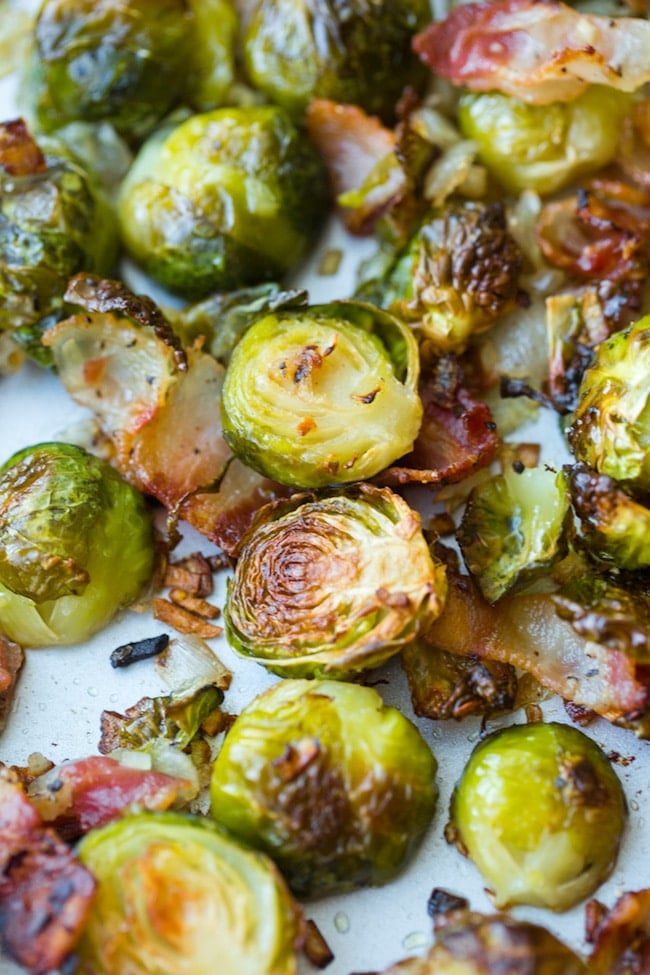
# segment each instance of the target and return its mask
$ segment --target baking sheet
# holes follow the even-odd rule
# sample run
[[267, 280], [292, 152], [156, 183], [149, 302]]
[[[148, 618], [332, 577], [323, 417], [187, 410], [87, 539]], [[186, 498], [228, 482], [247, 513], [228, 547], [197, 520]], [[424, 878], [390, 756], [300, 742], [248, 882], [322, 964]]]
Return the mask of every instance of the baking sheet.
[[[469, 898], [474, 910], [492, 910], [477, 870], [443, 839], [451, 790], [480, 734], [480, 722], [474, 718], [459, 724], [415, 720], [399, 665], [394, 662], [370, 675], [386, 702], [398, 706], [416, 722], [438, 759], [440, 796], [436, 816], [418, 854], [399, 878], [383, 888], [364, 890], [307, 904], [305, 913], [316, 921], [335, 955], [327, 975], [377, 971], [399, 959], [422, 951], [431, 943], [431, 922], [426, 913], [427, 899], [433, 887], [443, 887]], [[9, 726], [0, 739], [0, 759], [6, 763], [25, 764], [30, 753], [37, 750], [56, 762], [96, 753], [102, 709], [123, 710], [143, 696], [164, 692], [150, 660], [124, 670], [113, 670], [108, 662], [111, 650], [122, 643], [150, 636], [166, 629], [149, 615], [127, 611], [109, 628], [81, 647], [29, 650]], [[650, 813], [645, 810], [650, 797], [650, 744], [637, 741], [632, 733], [598, 720], [586, 730], [606, 750], [624, 758], [615, 765], [628, 797], [630, 816], [621, 854], [611, 879], [598, 890], [598, 898], [610, 905], [624, 890], [650, 885]], [[87, 414], [70, 400], [55, 376], [29, 366], [14, 376], [0, 379], [0, 463], [17, 449], [48, 439], [74, 439]], [[351, 241], [334, 221], [322, 238], [321, 247], [298, 277], [316, 302], [350, 295], [358, 263], [372, 248], [371, 241]], [[210, 643], [236, 676], [224, 704], [233, 713], [275, 680], [259, 666], [236, 656], [222, 639]], [[584, 906], [562, 915], [520, 907], [512, 913], [544, 924], [577, 949], [583, 948]], [[517, 436], [542, 441], [546, 460], [561, 459], [561, 450], [554, 418], [542, 415], [538, 423]], [[334, 278], [318, 275], [321, 253], [333, 247], [345, 250], [342, 265]], [[0, 110], [4, 119], [15, 115], [15, 78], [0, 80]], [[182, 547], [174, 554], [212, 550], [205, 540], [185, 527]], [[561, 702], [552, 700], [543, 705], [546, 718], [568, 721]], [[130, 285], [148, 291], [148, 283], [128, 265], [124, 271]], [[217, 575], [214, 602], [223, 606], [225, 575]], [[0, 975], [19, 975], [20, 969], [0, 957]], [[303, 975], [315, 970], [306, 962], [301, 963]]]

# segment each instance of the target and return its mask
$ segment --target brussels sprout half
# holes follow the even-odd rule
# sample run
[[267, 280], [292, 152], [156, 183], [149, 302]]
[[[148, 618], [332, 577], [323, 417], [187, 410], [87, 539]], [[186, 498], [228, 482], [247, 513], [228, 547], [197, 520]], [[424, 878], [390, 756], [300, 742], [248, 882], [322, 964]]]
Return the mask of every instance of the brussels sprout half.
[[568, 438], [576, 459], [619, 482], [632, 493], [650, 493], [650, 385], [647, 378], [650, 373], [650, 314], [626, 329], [616, 333], [599, 345], [592, 363], [585, 371], [579, 392], [579, 399]]
[[0, 629], [17, 642], [29, 646], [77, 643], [103, 627], [120, 608], [135, 600], [152, 574], [156, 554], [151, 516], [143, 497], [123, 480], [111, 466], [78, 447], [63, 443], [47, 443], [24, 449], [12, 456], [0, 470]]
[[281, 109], [271, 106], [220, 109], [188, 118], [178, 126], [162, 128], [144, 144], [122, 186], [117, 203], [123, 242], [133, 258], [160, 283], [184, 296], [198, 299], [216, 290], [229, 290], [282, 276], [302, 258], [318, 230], [328, 206], [324, 167], [314, 150]]
[[384, 706], [378, 692], [362, 686], [329, 681], [286, 680], [266, 691], [245, 708], [232, 726], [214, 765], [211, 786], [212, 815], [239, 838], [272, 855], [295, 892], [305, 897], [350, 889], [361, 885], [385, 883], [395, 875], [420, 840], [434, 813], [436, 760], [418, 730], [396, 709]]
[[527, 590], [538, 580], [546, 577], [551, 566], [567, 553], [567, 541], [565, 531], [570, 519], [570, 510], [567, 475], [547, 468], [533, 468], [518, 472], [511, 469], [477, 485], [472, 490], [457, 533], [457, 538], [469, 571], [475, 578], [485, 598], [490, 602], [495, 602], [506, 593]]
[[611, 562], [622, 569], [633, 570], [650, 568], [650, 509], [631, 498], [608, 476], [591, 471], [585, 464], [575, 464], [569, 473], [572, 503], [581, 524], [582, 537], [588, 549], [599, 558]]
[[476, 141], [480, 158], [498, 180], [511, 192], [533, 189], [542, 194], [552, 193], [565, 187], [578, 176], [596, 171], [610, 161], [617, 151], [623, 119], [630, 105], [629, 96], [604, 86], [593, 85], [571, 101], [538, 105], [526, 103], [508, 95], [497, 92], [463, 95], [460, 101], [458, 117], [460, 127], [465, 137]]
[[300, 928], [299, 913], [273, 863], [261, 854], [250, 851], [224, 836], [211, 822], [169, 813], [129, 816], [88, 834], [79, 845], [79, 859], [96, 876], [98, 886], [84, 934], [77, 950], [79, 975], [200, 975], [291, 975], [297, 970], [294, 950]]
[[321, 496], [301, 495], [265, 506], [259, 511], [243, 541], [239, 559], [229, 589], [224, 614], [228, 638], [238, 652], [252, 657], [275, 673], [288, 676], [326, 676], [341, 678], [381, 664], [427, 627], [440, 612], [447, 588], [443, 564], [433, 561], [420, 527], [420, 517], [393, 491], [360, 484], [343, 492], [324, 492]]
[[94, 122], [109, 120], [126, 138], [137, 139], [146, 135], [179, 99], [187, 76], [187, 64], [192, 51], [191, 13], [185, 0], [83, 0], [43, 0], [36, 22], [33, 50], [26, 80], [26, 93], [41, 129], [51, 131], [75, 120]]
[[406, 325], [375, 307], [356, 302], [335, 302], [325, 305], [280, 310], [256, 320], [235, 348], [227, 370], [222, 396], [223, 434], [234, 452], [250, 467], [286, 485], [309, 488], [369, 479], [412, 448], [422, 420], [422, 406], [418, 392], [419, 360], [416, 340]]
[[428, 0], [372, 0], [353, 0], [343, 3], [315, 3], [310, 0], [258, 0], [253, 3], [243, 40], [244, 64], [250, 80], [274, 102], [299, 115], [312, 98], [327, 98], [342, 103], [355, 104], [388, 120], [393, 118], [398, 100], [406, 86], [422, 88], [426, 74], [411, 48], [412, 36], [432, 18]]
[[474, 861], [493, 892], [497, 907], [524, 904], [564, 911], [591, 894], [605, 880], [614, 866], [627, 816], [624, 792], [605, 754], [590, 738], [571, 726], [555, 723], [512, 726], [490, 735], [475, 748], [452, 797], [450, 826], [454, 842]]

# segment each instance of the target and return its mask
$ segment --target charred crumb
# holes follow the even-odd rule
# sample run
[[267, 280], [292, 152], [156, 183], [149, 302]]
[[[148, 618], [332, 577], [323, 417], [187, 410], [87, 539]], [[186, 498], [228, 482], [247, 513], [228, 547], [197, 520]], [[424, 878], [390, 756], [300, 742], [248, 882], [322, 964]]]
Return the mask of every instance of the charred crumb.
[[126, 667], [138, 661], [156, 656], [169, 646], [169, 634], [160, 634], [160, 635], [125, 644], [114, 649], [109, 657], [112, 668]]

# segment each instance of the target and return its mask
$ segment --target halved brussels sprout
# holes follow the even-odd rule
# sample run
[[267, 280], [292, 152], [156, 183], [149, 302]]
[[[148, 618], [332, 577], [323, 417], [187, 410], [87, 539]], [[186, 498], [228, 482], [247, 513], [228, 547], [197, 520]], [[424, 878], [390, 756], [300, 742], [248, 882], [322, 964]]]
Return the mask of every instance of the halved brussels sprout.
[[391, 491], [360, 484], [343, 492], [325, 492], [320, 496], [300, 495], [265, 506], [256, 516], [243, 541], [241, 552], [229, 589], [224, 614], [228, 638], [237, 651], [254, 658], [275, 673], [290, 676], [330, 676], [338, 679], [381, 664], [431, 624], [441, 609], [447, 589], [443, 564], [433, 561], [420, 527], [420, 517], [397, 495]]
[[110, 465], [78, 447], [63, 443], [46, 443], [18, 451], [0, 469], [0, 629], [18, 642], [28, 646], [79, 643], [104, 626], [117, 611], [137, 598], [150, 577], [155, 563], [155, 547], [151, 514], [142, 496], [124, 481]]
[[21, 120], [0, 124], [0, 331], [7, 330], [39, 361], [43, 359], [38, 323], [61, 314], [64, 305], [63, 298], [69, 276], [80, 270], [108, 273], [117, 258], [118, 244], [117, 223], [108, 202], [94, 177], [80, 164], [62, 144], [52, 139], [41, 139], [36, 143]]
[[632, 493], [650, 491], [650, 385], [647, 378], [650, 373], [650, 314], [626, 329], [616, 333], [599, 345], [592, 363], [585, 371], [579, 392], [579, 399], [568, 438], [576, 459], [619, 482]]
[[409, 328], [376, 307], [356, 302], [334, 302], [329, 304], [282, 310], [264, 316], [252, 325], [233, 352], [226, 374], [222, 396], [223, 434], [234, 452], [250, 467], [286, 485], [309, 488], [369, 479], [412, 448], [421, 423], [422, 407], [418, 392], [419, 360], [416, 342]]
[[630, 570], [650, 568], [650, 509], [631, 498], [608, 476], [591, 471], [586, 465], [576, 464], [569, 472], [572, 503], [581, 524], [582, 537], [590, 551], [599, 558], [612, 562], [620, 568]]
[[209, 821], [166, 813], [129, 816], [88, 834], [77, 849], [81, 861], [99, 882], [87, 924], [77, 951], [79, 975], [211, 975], [216, 971], [224, 975], [293, 975], [296, 970], [295, 949], [300, 929], [299, 911], [271, 860], [230, 840]]
[[627, 816], [624, 792], [605, 754], [591, 739], [572, 726], [555, 723], [512, 726], [490, 735], [475, 748], [452, 797], [450, 826], [454, 841], [476, 864], [493, 893], [498, 908], [524, 903], [563, 912], [591, 894], [609, 875], [615, 862]]
[[613, 158], [617, 150], [623, 120], [630, 104], [629, 96], [604, 86], [593, 85], [571, 101], [539, 105], [526, 103], [511, 96], [497, 92], [474, 94], [466, 93], [461, 97], [458, 117], [461, 130], [466, 137], [478, 143], [480, 158], [493, 174], [508, 190], [516, 193], [529, 188], [545, 194], [560, 190], [579, 176], [599, 169]]
[[407, 86], [422, 87], [426, 74], [411, 48], [411, 38], [432, 18], [428, 0], [402, 0], [398, 3], [387, 0], [354, 0], [344, 3], [314, 3], [309, 0], [257, 0], [253, 3], [243, 39], [245, 68], [252, 83], [273, 101], [295, 114], [300, 114], [314, 96], [357, 105], [372, 113], [392, 120], [400, 96]]
[[51, 131], [73, 121], [110, 121], [121, 134], [136, 139], [145, 136], [179, 99], [187, 76], [187, 65], [192, 53], [192, 16], [185, 0], [83, 0], [44, 0], [36, 20], [33, 50], [27, 76], [26, 91], [39, 125], [44, 131]]
[[281, 109], [271, 106], [218, 109], [188, 118], [178, 125], [161, 129], [144, 144], [122, 186], [118, 201], [118, 213], [123, 240], [132, 257], [150, 274], [168, 288], [190, 298], [200, 298], [216, 290], [228, 290], [282, 276], [302, 258], [318, 230], [328, 205], [324, 169], [314, 150]]
[[526, 590], [537, 580], [546, 576], [550, 567], [566, 554], [567, 546], [565, 531], [570, 515], [567, 474], [544, 468], [530, 468], [520, 472], [510, 469], [483, 482], [472, 489], [457, 534], [458, 539], [467, 567], [478, 583], [485, 598], [490, 602], [495, 602], [506, 593]]
[[383, 884], [393, 877], [416, 847], [433, 816], [437, 793], [435, 784], [436, 760], [418, 730], [396, 709], [385, 706], [375, 689], [332, 681], [287, 680], [273, 686], [244, 709], [231, 728], [214, 765], [211, 786], [211, 814], [240, 839], [265, 851], [275, 859], [292, 889], [301, 896], [313, 896], [369, 884]]

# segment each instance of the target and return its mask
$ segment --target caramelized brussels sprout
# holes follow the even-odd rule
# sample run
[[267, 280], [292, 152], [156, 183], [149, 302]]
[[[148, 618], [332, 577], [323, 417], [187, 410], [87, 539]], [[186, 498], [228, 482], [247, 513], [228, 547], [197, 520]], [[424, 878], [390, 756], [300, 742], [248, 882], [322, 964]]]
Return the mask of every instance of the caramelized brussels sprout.
[[591, 552], [599, 558], [612, 562], [620, 568], [630, 570], [650, 568], [650, 510], [629, 496], [610, 478], [605, 475], [595, 473], [583, 464], [576, 464], [570, 471], [570, 486], [573, 505], [581, 524], [582, 537]]
[[518, 278], [523, 266], [523, 253], [508, 231], [504, 207], [501, 203], [488, 204], [467, 202], [462, 204], [451, 204], [432, 213], [424, 222], [380, 289], [379, 299], [381, 304], [419, 329], [440, 353], [464, 351], [472, 335], [485, 331], [501, 316], [526, 300], [526, 295], [519, 289]]
[[327, 206], [324, 167], [307, 141], [278, 107], [265, 106], [221, 109], [190, 117], [176, 126], [162, 128], [144, 144], [122, 185], [118, 200], [118, 213], [123, 241], [132, 257], [160, 283], [188, 298], [201, 298], [215, 290], [227, 290], [282, 276], [302, 258], [318, 230]]
[[155, 552], [151, 515], [141, 495], [123, 481], [111, 466], [78, 447], [63, 443], [46, 443], [18, 451], [0, 469], [0, 629], [19, 643], [29, 646], [77, 643], [102, 628], [118, 610], [139, 596], [154, 568]]
[[334, 302], [327, 305], [281, 310], [264, 316], [252, 325], [234, 350], [225, 378], [222, 399], [224, 436], [234, 452], [250, 467], [286, 485], [309, 488], [369, 479], [412, 448], [422, 420], [422, 406], [417, 391], [419, 368], [417, 345], [410, 330], [394, 318], [372, 306], [354, 302]]
[[253, 5], [243, 40], [245, 68], [252, 83], [273, 101], [295, 114], [300, 114], [314, 96], [358, 105], [370, 112], [391, 120], [400, 96], [406, 86], [421, 87], [426, 75], [411, 48], [411, 39], [416, 31], [429, 22], [431, 15], [428, 0], [403, 0], [399, 3], [386, 0], [316, 3], [311, 0], [257, 0]]
[[444, 567], [433, 561], [420, 527], [420, 517], [397, 495], [388, 489], [359, 485], [340, 492], [324, 492], [321, 496], [299, 495], [266, 506], [258, 512], [244, 539], [224, 611], [228, 638], [237, 651], [254, 658], [274, 672], [289, 676], [328, 676], [340, 678], [381, 664], [427, 627], [440, 612], [447, 588]]
[[571, 101], [537, 105], [528, 103], [498, 92], [462, 95], [459, 108], [459, 125], [464, 135], [478, 143], [479, 157], [506, 189], [516, 193], [529, 188], [545, 195], [561, 189], [579, 176], [596, 171], [612, 159], [617, 149], [623, 120], [630, 103], [629, 97], [608, 87], [594, 85]]
[[27, 78], [27, 94], [39, 125], [44, 131], [51, 131], [75, 120], [111, 122], [120, 133], [131, 139], [138, 139], [149, 133], [180, 97], [187, 73], [187, 64], [192, 52], [191, 13], [185, 0], [123, 0], [118, 4], [110, 0], [44, 0], [36, 20], [33, 50]]
[[565, 530], [570, 516], [567, 476], [563, 471], [558, 473], [546, 468], [532, 468], [519, 472], [511, 469], [477, 485], [472, 490], [456, 536], [468, 568], [488, 602], [495, 602], [506, 593], [524, 590], [541, 577], [546, 575], [550, 567], [567, 553]]
[[364, 885], [385, 883], [395, 875], [420, 840], [433, 815], [436, 801], [436, 760], [416, 728], [396, 709], [384, 706], [378, 692], [362, 686], [329, 681], [285, 680], [264, 693], [244, 709], [230, 730], [214, 765], [211, 786], [212, 815], [240, 839], [272, 855], [292, 889], [301, 896], [320, 895]]
[[475, 748], [452, 797], [450, 826], [455, 842], [474, 861], [493, 892], [498, 908], [521, 903], [560, 911], [568, 909], [592, 893], [605, 880], [614, 866], [627, 816], [623, 790], [605, 754], [590, 738], [571, 726], [555, 723], [512, 726], [490, 735]]
[[579, 392], [579, 400], [568, 435], [570, 444], [577, 460], [612, 478], [633, 493], [650, 491], [650, 388], [647, 378], [650, 367], [650, 316], [646, 316], [624, 330], [616, 333], [600, 344], [591, 365], [585, 371]]
[[38, 324], [61, 312], [68, 278], [79, 270], [108, 272], [116, 260], [118, 248], [117, 225], [107, 200], [93, 178], [61, 144], [49, 139], [36, 143], [21, 120], [0, 124], [0, 331], [7, 330], [37, 358], [45, 362], [39, 339]]
[[216, 970], [226, 975], [295, 975], [295, 948], [300, 928], [299, 912], [272, 862], [262, 854], [246, 849], [227, 837], [210, 822], [170, 813], [131, 815], [86, 835], [78, 849], [80, 861], [95, 875], [98, 885], [87, 924], [77, 951], [79, 975], [115, 975], [117, 971], [131, 975], [205, 975]]

